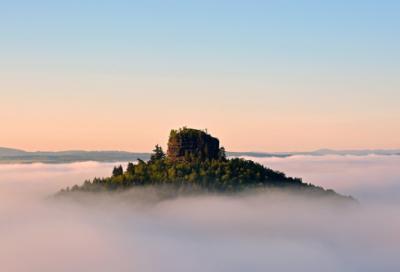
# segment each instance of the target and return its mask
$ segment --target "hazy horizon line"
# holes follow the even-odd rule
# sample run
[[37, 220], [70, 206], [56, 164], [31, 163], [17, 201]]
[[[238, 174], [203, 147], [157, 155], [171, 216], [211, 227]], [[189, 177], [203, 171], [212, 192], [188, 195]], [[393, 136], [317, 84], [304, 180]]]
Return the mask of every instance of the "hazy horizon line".
[[[400, 149], [342, 149], [338, 149], [322, 148], [317, 150], [307, 151], [279, 151], [275, 152], [261, 151], [225, 151], [231, 153], [248, 153], [271, 154], [295, 154], [299, 153], [303, 154], [306, 153], [329, 152], [367, 152], [389, 152], [387, 151], [394, 152], [400, 152]], [[2, 149], [16, 151], [21, 151], [27, 153], [48, 153], [71, 152], [107, 152], [140, 153], [144, 154], [147, 153], [151, 154], [151, 151], [147, 152], [142, 152], [119, 150], [93, 150], [71, 149], [67, 150], [49, 151], [43, 150], [31, 151], [27, 151], [22, 149], [6, 147], [0, 147], [0, 151]]]

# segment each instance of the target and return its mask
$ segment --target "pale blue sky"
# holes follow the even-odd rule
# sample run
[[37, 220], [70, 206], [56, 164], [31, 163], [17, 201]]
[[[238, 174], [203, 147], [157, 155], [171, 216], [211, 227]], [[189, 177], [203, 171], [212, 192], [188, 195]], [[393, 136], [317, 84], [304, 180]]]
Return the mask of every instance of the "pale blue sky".
[[280, 70], [286, 71], [286, 65], [291, 67], [288, 73], [300, 70], [331, 73], [341, 69], [348, 73], [355, 68], [361, 72], [399, 73], [400, 47], [399, 23], [400, 2], [396, 1], [196, 1], [109, 1], [1, 1], [0, 22], [2, 70], [54, 71], [80, 73], [74, 66], [79, 66], [84, 71], [90, 73], [119, 73], [145, 69], [153, 76], [151, 69], [180, 71], [189, 69], [193, 72], [214, 72], [222, 70], [249, 74]]
[[[398, 105], [400, 98], [400, 1], [0, 1], [0, 117], [7, 131], [0, 138], [0, 145], [28, 149], [118, 149], [148, 151], [150, 145], [145, 139], [161, 142], [170, 128], [184, 125], [206, 127], [218, 134], [231, 146], [230, 150], [288, 151], [324, 148], [395, 148], [400, 137], [400, 113]], [[135, 138], [136, 145], [129, 145], [130, 139], [110, 135], [100, 137], [98, 127], [101, 123], [108, 132], [112, 127], [112, 120], [130, 134], [145, 133], [143, 137]], [[56, 120], [64, 120], [64, 128], [55, 128]], [[33, 135], [29, 140], [17, 135]], [[243, 139], [251, 138], [251, 143], [244, 144]], [[132, 120], [131, 126], [125, 124], [128, 119]], [[150, 129], [148, 123], [156, 124]]]

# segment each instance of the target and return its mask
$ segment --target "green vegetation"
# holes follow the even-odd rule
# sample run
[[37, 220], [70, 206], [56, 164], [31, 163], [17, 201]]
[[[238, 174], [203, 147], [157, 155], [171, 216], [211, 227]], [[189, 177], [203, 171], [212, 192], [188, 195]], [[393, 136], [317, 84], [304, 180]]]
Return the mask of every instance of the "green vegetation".
[[[246, 160], [237, 158], [231, 159], [222, 158], [218, 160], [212, 160], [206, 159], [203, 161], [199, 158], [192, 158], [190, 161], [182, 163], [177, 162], [173, 163], [167, 158], [161, 147], [157, 145], [148, 162], [138, 159], [138, 164], [128, 163], [126, 171], [124, 173], [122, 166], [114, 167], [111, 177], [103, 178], [95, 178], [91, 181], [87, 179], [82, 186], [75, 185], [70, 191], [97, 192], [102, 191], [120, 191], [140, 186], [156, 186], [161, 189], [160, 193], [162, 197], [169, 197], [196, 193], [215, 194], [223, 194], [240, 192], [245, 190], [262, 192], [278, 189], [286, 191], [295, 191], [317, 196], [331, 196], [349, 199], [354, 198], [342, 196], [332, 190], [328, 190], [309, 184], [303, 183], [300, 178], [287, 177], [284, 173], [278, 171], [274, 171], [250, 160]], [[57, 194], [61, 195], [70, 192], [68, 187], [67, 190], [62, 190]]]
[[152, 151], [155, 153], [151, 154], [150, 159], [148, 162], [149, 165], [151, 165], [157, 162], [158, 161], [164, 160], [166, 158], [166, 154], [163, 152], [162, 147], [161, 148], [158, 144], [154, 147], [156, 148]]
[[176, 130], [172, 129], [170, 133], [169, 140], [173, 139], [174, 138], [197, 138], [212, 137], [208, 133], [207, 129], [203, 130], [189, 129], [185, 126], [183, 128], [179, 128], [179, 130]]

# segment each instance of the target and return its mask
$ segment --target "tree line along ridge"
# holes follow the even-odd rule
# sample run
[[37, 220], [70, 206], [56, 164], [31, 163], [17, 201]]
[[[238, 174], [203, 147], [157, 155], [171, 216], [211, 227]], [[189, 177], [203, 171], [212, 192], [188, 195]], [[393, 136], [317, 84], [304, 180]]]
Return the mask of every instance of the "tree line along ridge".
[[102, 178], [96, 177], [91, 181], [86, 179], [82, 186], [75, 185], [70, 189], [63, 189], [56, 195], [64, 195], [70, 192], [78, 191], [85, 192], [121, 191], [136, 187], [151, 186], [157, 186], [161, 196], [166, 197], [193, 194], [230, 194], [245, 191], [266, 192], [273, 191], [277, 189], [292, 192], [299, 192], [315, 196], [328, 196], [350, 200], [355, 200], [350, 196], [343, 196], [330, 189], [326, 190], [320, 187], [305, 183], [299, 178], [287, 177], [284, 173], [270, 169], [258, 163], [240, 158], [227, 159], [224, 147], [219, 147], [219, 140], [213, 137], [205, 130], [191, 129], [184, 127], [178, 130], [171, 130], [167, 153], [157, 144], [148, 162], [138, 159], [137, 165], [129, 161], [125, 171], [121, 165], [114, 168], [110, 177]]

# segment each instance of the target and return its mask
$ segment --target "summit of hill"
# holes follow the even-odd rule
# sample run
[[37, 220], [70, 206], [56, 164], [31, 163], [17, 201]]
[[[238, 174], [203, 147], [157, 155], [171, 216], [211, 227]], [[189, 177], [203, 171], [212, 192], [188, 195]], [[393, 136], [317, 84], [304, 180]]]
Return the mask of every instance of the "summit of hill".
[[171, 131], [168, 143], [168, 148], [167, 152], [169, 160], [172, 162], [185, 162], [192, 161], [196, 158], [199, 158], [201, 162], [207, 159], [212, 160], [221, 159], [221, 151], [219, 145], [219, 140], [213, 137], [204, 130], [191, 129], [184, 127], [178, 130], [171, 130]]

